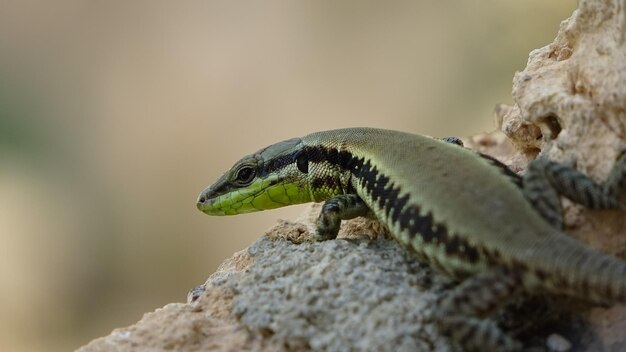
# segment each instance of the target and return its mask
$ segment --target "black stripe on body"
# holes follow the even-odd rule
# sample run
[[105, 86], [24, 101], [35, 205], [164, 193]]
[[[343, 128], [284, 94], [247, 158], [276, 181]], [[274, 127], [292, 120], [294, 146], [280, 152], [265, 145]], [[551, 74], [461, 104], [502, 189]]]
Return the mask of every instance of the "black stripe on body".
[[[401, 188], [393, 183], [390, 178], [364, 158], [355, 156], [348, 151], [320, 146], [306, 146], [303, 152], [307, 153], [309, 161], [316, 163], [326, 162], [339, 168], [344, 171], [348, 171], [356, 178], [359, 185], [367, 192], [371, 201], [370, 205], [377, 205], [384, 213], [390, 224], [398, 224], [402, 231], [409, 233], [411, 242], [416, 236], [420, 236], [424, 244], [436, 245], [443, 244], [447, 255], [456, 257], [473, 264], [477, 263], [484, 252], [473, 246], [461, 236], [450, 234], [445, 224], [435, 222], [431, 213], [423, 214], [419, 206], [412, 204], [408, 204], [409, 198], [408, 194], [401, 195]], [[323, 178], [318, 183], [328, 182]], [[437, 258], [430, 258], [431, 262]]]

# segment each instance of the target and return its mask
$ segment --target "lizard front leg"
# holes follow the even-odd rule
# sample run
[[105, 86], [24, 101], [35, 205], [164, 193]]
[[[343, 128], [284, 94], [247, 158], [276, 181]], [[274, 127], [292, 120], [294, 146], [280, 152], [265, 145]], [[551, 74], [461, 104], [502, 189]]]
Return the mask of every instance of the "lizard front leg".
[[433, 307], [431, 318], [443, 334], [451, 337], [465, 351], [516, 351], [521, 348], [521, 344], [505, 334], [493, 321], [484, 318], [507, 303], [521, 291], [521, 278], [515, 271], [502, 269], [494, 269], [468, 278], [459, 285], [442, 296]]
[[592, 209], [603, 209], [626, 208], [619, 202], [619, 196], [626, 187], [626, 152], [617, 160], [606, 181], [602, 184], [598, 184], [585, 175], [570, 166], [540, 158], [533, 161], [529, 164], [527, 171], [523, 178], [523, 190], [526, 197], [546, 220], [558, 229], [563, 229], [563, 219], [560, 196], [564, 196], [577, 203]]
[[323, 205], [316, 223], [317, 227], [316, 232], [316, 240], [322, 241], [336, 238], [340, 227], [341, 221], [355, 218], [361, 216], [363, 217], [374, 218], [374, 214], [364, 201], [357, 194], [343, 194], [328, 199]]

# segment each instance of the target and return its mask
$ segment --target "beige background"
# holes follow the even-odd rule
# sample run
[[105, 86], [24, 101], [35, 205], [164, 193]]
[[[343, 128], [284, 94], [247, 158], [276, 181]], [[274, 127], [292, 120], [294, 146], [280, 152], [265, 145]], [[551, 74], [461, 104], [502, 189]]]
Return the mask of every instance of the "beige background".
[[237, 217], [211, 218], [195, 209], [196, 195], [243, 155], [273, 142], [318, 130], [352, 126], [374, 126], [439, 136], [464, 136], [491, 130], [495, 103], [511, 102], [510, 89], [513, 72], [524, 67], [529, 51], [547, 44], [555, 35], [560, 21], [571, 15], [576, 1], [246, 1], [79, 1], [7, 0], [0, 2], [0, 351], [60, 351], [73, 349], [117, 327], [131, 324], [146, 312], [173, 301], [184, 301], [188, 289], [203, 282], [222, 260], [251, 243], [279, 218], [293, 218], [302, 208], [289, 208]]

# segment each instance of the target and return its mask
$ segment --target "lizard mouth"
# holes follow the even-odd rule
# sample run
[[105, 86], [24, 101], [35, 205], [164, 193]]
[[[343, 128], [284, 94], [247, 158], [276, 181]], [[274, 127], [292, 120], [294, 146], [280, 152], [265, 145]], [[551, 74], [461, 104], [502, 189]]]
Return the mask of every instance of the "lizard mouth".
[[278, 177], [269, 177], [264, 179], [257, 179], [251, 184], [245, 187], [238, 187], [232, 186], [229, 182], [222, 180], [217, 182], [200, 193], [197, 202], [197, 208], [204, 213], [208, 215], [233, 215], [274, 208], [276, 207], [273, 202], [268, 192], [278, 181]]
[[281, 182], [282, 178], [277, 175], [271, 175], [263, 179], [258, 179], [246, 187], [235, 188], [227, 183], [218, 182], [201, 192], [197, 201], [197, 208], [204, 213], [208, 215], [232, 215], [253, 212], [281, 207], [286, 205], [303, 203], [311, 201], [310, 191], [306, 182]]

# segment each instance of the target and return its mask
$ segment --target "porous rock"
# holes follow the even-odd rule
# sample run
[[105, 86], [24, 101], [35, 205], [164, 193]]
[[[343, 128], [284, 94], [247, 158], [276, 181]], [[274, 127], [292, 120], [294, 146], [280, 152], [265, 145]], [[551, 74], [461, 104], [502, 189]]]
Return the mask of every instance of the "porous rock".
[[[531, 52], [525, 69], [515, 74], [513, 85], [514, 106], [504, 106], [496, 110], [498, 124], [516, 148], [515, 156], [509, 158], [518, 160], [537, 156], [574, 164], [576, 168], [599, 182], [603, 181], [619, 155], [626, 151], [626, 4], [624, 0], [581, 0], [577, 9], [571, 17], [562, 22], [557, 36], [551, 44]], [[626, 259], [626, 217], [621, 211], [593, 211], [565, 202], [565, 218], [568, 233], [592, 246], [622, 259]], [[589, 314], [592, 331], [603, 339], [605, 349], [611, 351], [626, 351], [626, 306], [620, 305], [609, 309], [593, 308]]]

